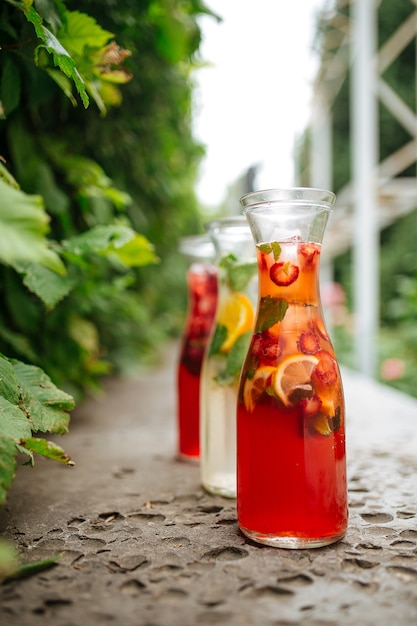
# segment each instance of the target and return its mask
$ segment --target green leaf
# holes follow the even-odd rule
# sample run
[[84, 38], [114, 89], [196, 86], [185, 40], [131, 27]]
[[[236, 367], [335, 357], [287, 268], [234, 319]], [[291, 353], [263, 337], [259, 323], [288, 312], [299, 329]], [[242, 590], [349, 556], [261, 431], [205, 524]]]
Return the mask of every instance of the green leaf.
[[115, 254], [121, 262], [128, 266], [138, 266], [156, 262], [157, 258], [153, 251], [153, 247], [146, 238], [138, 234], [129, 227], [117, 225], [99, 225], [82, 234], [62, 242], [63, 248], [69, 252], [76, 255], [99, 254], [105, 255], [110, 254]]
[[3, 396], [4, 399], [13, 404], [17, 404], [19, 400], [19, 392], [18, 383], [13, 366], [8, 360], [0, 356], [0, 396]]
[[99, 26], [94, 18], [86, 14], [75, 11], [68, 11], [66, 14], [66, 21], [59, 30], [57, 35], [61, 43], [70, 53], [82, 57], [85, 52], [85, 48], [103, 48], [115, 35]]
[[279, 259], [281, 252], [281, 247], [279, 243], [277, 242], [273, 242], [269, 243], [257, 244], [260, 251], [266, 254], [273, 252], [275, 262]]
[[133, 238], [119, 247], [117, 239], [109, 250], [113, 250], [119, 261], [128, 267], [134, 267], [143, 266], [148, 264], [157, 262], [158, 260], [155, 254], [153, 245], [142, 235], [135, 233], [134, 234]]
[[47, 240], [45, 236], [48, 230], [49, 218], [43, 207], [43, 202], [41, 196], [29, 195], [9, 185], [0, 178], [0, 262], [7, 264], [22, 260], [38, 262], [61, 274], [65, 272], [65, 268], [59, 256], [49, 249]]
[[19, 185], [15, 179], [0, 161], [0, 180], [2, 180], [10, 186], [16, 189], [19, 189]]
[[240, 336], [233, 345], [227, 356], [226, 365], [226, 372], [230, 380], [234, 382], [239, 377], [242, 367], [249, 345], [252, 334], [253, 332], [249, 331]]
[[71, 396], [55, 386], [47, 375], [38, 367], [13, 360], [12, 362], [18, 382], [21, 387], [21, 396], [20, 405], [22, 409], [29, 418], [33, 431], [49, 432], [59, 434], [64, 434], [68, 431], [69, 417], [67, 411], [71, 411], [74, 407], [74, 401]]
[[17, 566], [15, 570], [11, 572], [6, 576], [6, 580], [19, 579], [28, 577], [49, 568], [57, 563], [57, 562], [61, 557], [61, 553], [59, 555], [40, 560], [35, 562], [22, 564]]
[[250, 281], [257, 272], [257, 261], [249, 262], [239, 261], [234, 254], [228, 254], [220, 260], [219, 266], [225, 270], [225, 282], [232, 291], [240, 292], [245, 290]]
[[[0, 508], [6, 500], [8, 491], [12, 483], [16, 473], [17, 461], [16, 462], [17, 451], [14, 439], [7, 435], [0, 433]], [[0, 414], [0, 423], [2, 418]]]
[[21, 88], [20, 79], [20, 75], [18, 69], [13, 61], [10, 57], [6, 57], [4, 64], [1, 80], [0, 92], [0, 96], [6, 115], [10, 114], [19, 104]]
[[74, 61], [61, 43], [54, 34], [43, 25], [43, 21], [41, 17], [32, 6], [25, 6], [23, 11], [28, 21], [34, 26], [37, 37], [43, 42], [35, 50], [35, 62], [38, 63], [40, 49], [44, 49], [52, 55], [55, 66], [59, 67], [64, 74], [73, 80], [84, 105], [87, 108], [89, 101], [84, 82], [77, 69]]
[[212, 339], [211, 339], [209, 351], [210, 356], [220, 353], [220, 349], [227, 337], [228, 333], [226, 326], [217, 323], [214, 332]]
[[260, 303], [256, 326], [256, 332], [262, 332], [283, 319], [288, 308], [288, 302], [269, 296], [265, 297], [261, 298]]
[[29, 421], [24, 412], [1, 396], [0, 397], [0, 436], [7, 436], [16, 441], [18, 441], [23, 438], [31, 436], [31, 426]]
[[56, 83], [66, 96], [71, 102], [73, 106], [77, 106], [77, 101], [73, 95], [72, 84], [68, 77], [58, 70], [52, 69], [46, 69], [47, 73], [52, 79]]
[[52, 442], [39, 438], [31, 437], [21, 441], [20, 445], [37, 454], [49, 459], [72, 466], [74, 463], [61, 447]]
[[41, 265], [34, 263], [29, 263], [20, 262], [13, 264], [16, 271], [23, 275], [23, 283], [30, 291], [40, 298], [50, 310], [73, 289], [76, 283], [76, 279], [68, 275], [64, 276], [60, 276], [56, 273]]

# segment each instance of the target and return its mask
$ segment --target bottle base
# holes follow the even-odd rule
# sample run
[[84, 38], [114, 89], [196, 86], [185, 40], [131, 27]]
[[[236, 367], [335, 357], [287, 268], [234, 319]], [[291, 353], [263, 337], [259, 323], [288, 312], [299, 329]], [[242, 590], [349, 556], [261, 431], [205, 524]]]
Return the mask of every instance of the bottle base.
[[345, 530], [336, 535], [310, 538], [306, 537], [286, 535], [265, 534], [258, 532], [249, 530], [241, 526], [239, 526], [242, 533], [248, 538], [257, 543], [277, 548], [290, 549], [306, 549], [323, 547], [340, 541], [344, 536], [346, 532]]
[[205, 490], [209, 493], [213, 495], [219, 495], [226, 498], [232, 499], [236, 499], [236, 489], [231, 488], [230, 486], [217, 484], [212, 484], [203, 482], [202, 485]]
[[178, 452], [176, 457], [178, 461], [183, 462], [185, 462], [195, 464], [199, 464], [200, 460], [200, 455], [190, 455], [180, 452]]

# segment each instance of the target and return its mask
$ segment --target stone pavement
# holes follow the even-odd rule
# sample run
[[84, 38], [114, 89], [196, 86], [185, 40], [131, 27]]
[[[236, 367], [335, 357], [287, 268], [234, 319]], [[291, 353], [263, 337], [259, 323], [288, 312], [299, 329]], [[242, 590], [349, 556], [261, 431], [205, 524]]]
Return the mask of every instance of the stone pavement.
[[17, 542], [25, 562], [63, 553], [57, 566], [26, 579], [0, 585], [0, 624], [6, 626], [185, 626], [204, 625], [302, 626], [399, 626], [417, 623], [417, 401], [349, 372], [343, 372], [346, 396], [350, 511], [349, 529], [344, 541], [325, 548], [289, 551], [255, 545], [244, 538], [237, 529], [234, 501], [206, 494], [200, 487], [198, 466], [175, 460], [175, 379], [177, 346], [168, 346], [162, 365], [134, 379], [110, 379], [100, 397], [89, 399], [74, 413], [69, 434], [58, 440], [77, 463], [72, 469], [40, 459], [34, 468], [20, 467], [0, 519], [0, 534]]

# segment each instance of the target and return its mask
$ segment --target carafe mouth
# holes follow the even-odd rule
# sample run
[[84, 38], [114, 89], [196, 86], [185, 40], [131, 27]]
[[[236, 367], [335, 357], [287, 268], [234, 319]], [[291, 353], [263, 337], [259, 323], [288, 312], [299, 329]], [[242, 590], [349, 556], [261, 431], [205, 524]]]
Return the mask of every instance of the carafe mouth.
[[281, 242], [292, 241], [316, 243], [321, 243], [329, 216], [332, 210], [336, 197], [333, 192], [322, 189], [303, 187], [296, 187], [292, 188], [281, 188], [255, 191], [248, 193], [241, 197], [240, 202], [245, 216], [249, 224], [256, 244], [267, 242]]
[[244, 194], [240, 199], [244, 214], [248, 208], [261, 208], [274, 205], [287, 204], [314, 206], [321, 207], [331, 212], [337, 196], [331, 191], [319, 188], [301, 187], [294, 187], [290, 188], [277, 188], [255, 191]]

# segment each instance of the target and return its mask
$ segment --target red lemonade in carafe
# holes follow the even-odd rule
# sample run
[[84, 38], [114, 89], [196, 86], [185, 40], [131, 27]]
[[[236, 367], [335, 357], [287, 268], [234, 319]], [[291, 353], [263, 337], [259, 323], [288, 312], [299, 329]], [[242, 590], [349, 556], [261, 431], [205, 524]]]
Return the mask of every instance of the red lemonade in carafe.
[[177, 373], [177, 399], [178, 453], [181, 458], [199, 460], [200, 452], [200, 379], [203, 357], [213, 324], [217, 302], [217, 269], [209, 262], [200, 261], [191, 263], [186, 273], [188, 292], [188, 309], [181, 344]]
[[345, 446], [345, 409], [340, 373], [334, 350], [326, 329], [321, 308], [318, 277], [321, 243], [304, 241], [296, 236], [287, 240], [264, 241], [256, 244], [259, 273], [259, 299], [254, 331], [241, 375], [237, 408], [237, 504], [239, 525], [244, 534], [258, 542], [273, 546], [294, 548], [322, 546], [340, 539], [347, 528], [347, 500]]

